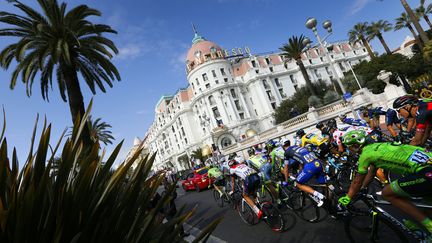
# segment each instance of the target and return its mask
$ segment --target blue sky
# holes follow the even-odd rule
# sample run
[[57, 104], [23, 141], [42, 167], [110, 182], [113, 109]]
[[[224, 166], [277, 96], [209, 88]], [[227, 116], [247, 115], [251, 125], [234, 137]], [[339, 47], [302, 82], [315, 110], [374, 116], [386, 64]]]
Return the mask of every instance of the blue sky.
[[[163, 94], [173, 94], [178, 88], [187, 86], [184, 64], [185, 55], [190, 46], [193, 35], [191, 21], [195, 24], [200, 34], [226, 48], [249, 46], [253, 53], [258, 53], [277, 50], [290, 36], [304, 34], [312, 38], [312, 33], [303, 26], [308, 17], [315, 16], [321, 24], [327, 18], [333, 22], [334, 35], [328, 41], [343, 40], [347, 38], [347, 31], [356, 23], [362, 21], [375, 21], [381, 19], [393, 21], [403, 10], [399, 0], [386, 0], [382, 1], [370, 0], [297, 1], [275, 0], [105, 0], [67, 0], [69, 6], [85, 4], [98, 9], [104, 14], [101, 18], [94, 18], [95, 22], [108, 24], [118, 31], [118, 35], [110, 35], [121, 51], [114, 61], [122, 75], [122, 81], [114, 84], [113, 89], [108, 89], [106, 93], [98, 92], [94, 98], [93, 117], [100, 117], [111, 125], [117, 143], [126, 139], [120, 157], [124, 157], [132, 145], [135, 136], [142, 138], [153, 120], [155, 104]], [[9, 147], [16, 146], [22, 164], [29, 147], [31, 133], [37, 112], [53, 124], [53, 141], [57, 141], [61, 133], [71, 122], [68, 104], [61, 101], [56, 84], [50, 94], [50, 102], [44, 101], [41, 97], [39, 83], [34, 84], [32, 97], [26, 97], [25, 86], [19, 82], [14, 90], [9, 89], [10, 71], [0, 70], [0, 102], [5, 108], [7, 115], [7, 134]], [[396, 49], [408, 34], [407, 30], [383, 34], [391, 49]], [[93, 96], [83, 82], [81, 85], [86, 105]], [[0, 3], [0, 10], [15, 11], [12, 5], [3, 0]], [[0, 37], [0, 50], [13, 40]], [[375, 50], [382, 52], [382, 46], [376, 40], [371, 43]], [[418, 6], [419, 0], [410, 0], [411, 7]], [[35, 1], [22, 0], [23, 2], [36, 7]], [[107, 147], [108, 152], [114, 149], [112, 145]], [[321, 34], [326, 34], [320, 27]]]

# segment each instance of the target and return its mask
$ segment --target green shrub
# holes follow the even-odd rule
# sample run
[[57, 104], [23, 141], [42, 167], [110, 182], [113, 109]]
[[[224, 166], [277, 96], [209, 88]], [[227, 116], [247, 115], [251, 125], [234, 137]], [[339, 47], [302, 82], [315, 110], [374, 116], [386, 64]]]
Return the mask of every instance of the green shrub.
[[322, 102], [320, 98], [316, 96], [313, 96], [313, 95], [308, 98], [308, 104], [310, 107], [314, 107], [317, 108], [322, 106]]
[[340, 97], [338, 93], [334, 91], [330, 90], [326, 92], [323, 98], [323, 100], [325, 104], [329, 104], [338, 100], [339, 98], [340, 100]]
[[[191, 217], [194, 211], [180, 210], [174, 218], [163, 224], [159, 211], [167, 205], [175, 185], [171, 186], [168, 191], [157, 204], [152, 205], [152, 200], [163, 179], [163, 175], [148, 178], [155, 155], [137, 161], [142, 150], [137, 150], [130, 159], [126, 160], [115, 170], [110, 169], [118, 155], [123, 142], [118, 144], [102, 166], [103, 156], [98, 154], [100, 148], [96, 142], [89, 152], [84, 153], [83, 144], [78, 138], [83, 128], [83, 122], [76, 122], [72, 137], [66, 139], [58, 159], [54, 157], [60, 146], [60, 140], [51, 155], [47, 155], [52, 127], [45, 122], [40, 137], [38, 147], [34, 150], [34, 143], [37, 126], [35, 125], [29, 154], [23, 168], [19, 171], [17, 154], [15, 148], [10, 158], [8, 154], [8, 146], [2, 132], [0, 139], [0, 242], [39, 242], [43, 243], [58, 242], [174, 242], [181, 241], [179, 234], [179, 226]], [[206, 228], [196, 240], [205, 239], [221, 219], [217, 219]], [[126, 176], [134, 161], [139, 164], [130, 177]], [[57, 161], [56, 173], [50, 173], [53, 163]], [[87, 121], [86, 113], [81, 121]], [[91, 102], [87, 112], [91, 110]]]

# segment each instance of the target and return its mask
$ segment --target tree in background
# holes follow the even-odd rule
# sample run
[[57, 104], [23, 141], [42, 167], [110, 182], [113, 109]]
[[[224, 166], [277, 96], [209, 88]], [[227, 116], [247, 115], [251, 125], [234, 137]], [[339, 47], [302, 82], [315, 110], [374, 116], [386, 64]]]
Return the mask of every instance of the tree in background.
[[418, 19], [419, 19], [423, 18], [429, 26], [429, 28], [432, 28], [432, 23], [431, 23], [429, 18], [428, 15], [432, 13], [432, 4], [430, 4], [426, 7], [424, 6], [424, 2], [423, 4], [419, 6], [419, 7], [415, 9], [415, 13]]
[[276, 124], [278, 124], [293, 118], [291, 111], [294, 109], [298, 111], [299, 114], [301, 114], [308, 111], [310, 106], [319, 107], [331, 103], [336, 100], [330, 96], [336, 96], [339, 100], [341, 95], [334, 91], [334, 85], [324, 81], [319, 81], [312, 83], [312, 88], [317, 95], [312, 97], [310, 90], [305, 86], [300, 87], [291, 97], [282, 101], [280, 105], [276, 109], [274, 115], [275, 120]]
[[283, 56], [287, 58], [287, 60], [292, 59], [294, 59], [299, 67], [304, 79], [305, 79], [306, 85], [312, 95], [315, 95], [314, 91], [312, 87], [312, 82], [311, 82], [305, 67], [302, 60], [302, 54], [307, 46], [305, 42], [305, 36], [301, 35], [299, 36], [301, 37], [294, 36], [290, 37], [288, 41], [289, 42], [285, 44], [280, 48], [279, 49], [283, 52], [282, 55]]
[[394, 31], [399, 30], [404, 28], [408, 28], [411, 33], [416, 40], [417, 46], [418, 44], [421, 49], [423, 47], [423, 43], [422, 42], [419, 38], [411, 24], [412, 22], [409, 16], [404, 12], [405, 13], [401, 13], [400, 17], [396, 18], [395, 20]]
[[[407, 2], [406, 0], [400, 0], [407, 14], [411, 20], [415, 28], [419, 34], [420, 38], [421, 39], [423, 43], [427, 43], [429, 40], [429, 39], [426, 33], [421, 26], [418, 20], [418, 18]], [[424, 0], [422, 0], [420, 2], [422, 6], [424, 4]]]
[[101, 121], [101, 118], [97, 118], [96, 120], [93, 120], [91, 116], [89, 116], [88, 123], [91, 138], [93, 142], [98, 142], [98, 141], [102, 142], [106, 145], [111, 144], [114, 139], [115, 138], [112, 136], [112, 132], [108, 129], [113, 127], [109, 124], [105, 122]]
[[373, 22], [368, 26], [367, 31], [367, 39], [371, 40], [377, 37], [383, 46], [387, 54], [392, 54], [392, 53], [384, 39], [382, 35], [383, 32], [387, 32], [391, 30], [392, 30], [392, 24], [385, 20], [380, 20], [376, 22]]
[[[48, 99], [48, 90], [52, 86], [53, 74], [57, 80], [60, 93], [63, 100], [68, 101], [73, 124], [85, 113], [84, 100], [81, 90], [78, 74], [79, 73], [92, 92], [96, 94], [96, 87], [105, 92], [105, 84], [112, 88], [112, 81], [120, 79], [120, 74], [110, 60], [118, 51], [114, 43], [109, 39], [103, 36], [104, 33], [118, 33], [109, 26], [102, 24], [95, 24], [87, 18], [95, 16], [101, 16], [100, 12], [85, 5], [80, 5], [67, 11], [67, 3], [59, 3], [55, 0], [38, 0], [42, 13], [17, 0], [9, 0], [15, 7], [21, 11], [21, 15], [2, 11], [0, 13], [0, 22], [11, 27], [0, 29], [0, 36], [17, 37], [17, 42], [5, 47], [0, 53], [0, 66], [7, 70], [14, 59], [18, 63], [12, 74], [10, 86], [13, 90], [20, 75], [22, 82], [26, 84], [27, 95], [30, 96], [35, 78], [40, 76], [40, 86], [43, 99]], [[88, 128], [85, 127], [82, 134], [83, 144], [92, 145]]]
[[368, 37], [368, 23], [366, 22], [362, 22], [355, 25], [354, 25], [352, 29], [348, 32], [349, 40], [352, 43], [356, 43], [360, 41], [362, 42], [372, 60], [375, 56], [375, 55], [371, 49]]

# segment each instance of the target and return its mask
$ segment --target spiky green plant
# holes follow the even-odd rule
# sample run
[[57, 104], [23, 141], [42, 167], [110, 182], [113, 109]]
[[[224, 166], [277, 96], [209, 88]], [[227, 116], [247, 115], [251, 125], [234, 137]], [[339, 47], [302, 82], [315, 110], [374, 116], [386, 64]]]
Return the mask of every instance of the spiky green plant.
[[[58, 166], [57, 175], [53, 176], [50, 172], [55, 154], [60, 148], [61, 140], [57, 144], [50, 156], [48, 148], [51, 134], [51, 125], [44, 123], [39, 141], [38, 147], [34, 149], [37, 126], [35, 126], [27, 159], [21, 171], [18, 166], [18, 158], [15, 148], [10, 158], [8, 154], [8, 146], [2, 132], [0, 139], [0, 242], [20, 243], [25, 242], [45, 243], [58, 242], [177, 242], [183, 240], [179, 237], [180, 225], [190, 218], [194, 211], [180, 210], [174, 218], [164, 223], [159, 215], [160, 209], [164, 208], [170, 199], [171, 192], [176, 189], [173, 184], [156, 204], [152, 205], [152, 200], [163, 179], [163, 175], [148, 178], [155, 156], [147, 157], [139, 161], [137, 168], [130, 177], [126, 178], [128, 170], [138, 157], [141, 151], [140, 149], [129, 159], [121, 164], [114, 172], [109, 172], [118, 155], [123, 142], [117, 145], [102, 167], [100, 162], [104, 156], [98, 154], [100, 148], [95, 143], [89, 153], [83, 153], [83, 142], [78, 137], [88, 117], [87, 112], [74, 128], [72, 137], [67, 138], [60, 152], [61, 161]], [[220, 218], [209, 225], [195, 241], [205, 240], [216, 226]], [[86, 111], [90, 111], [91, 103]]]

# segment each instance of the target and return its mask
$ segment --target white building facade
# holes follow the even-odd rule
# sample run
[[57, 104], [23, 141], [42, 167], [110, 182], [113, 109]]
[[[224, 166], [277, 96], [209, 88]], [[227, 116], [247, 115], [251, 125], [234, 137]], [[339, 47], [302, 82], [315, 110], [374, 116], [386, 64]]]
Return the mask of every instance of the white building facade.
[[[236, 55], [232, 55], [213, 42], [207, 40], [196, 33], [187, 55], [186, 66], [188, 86], [180, 89], [172, 96], [162, 96], [155, 108], [155, 116], [154, 121], [146, 133], [143, 143], [150, 153], [157, 152], [154, 169], [169, 167], [179, 170], [188, 168], [188, 161], [183, 158], [191, 157], [192, 151], [201, 148], [224, 149], [257, 133], [274, 127], [274, 111], [281, 102], [295, 93], [296, 89], [306, 84], [295, 60], [286, 60], [278, 53], [255, 55], [248, 50], [234, 49]], [[303, 61], [312, 82], [319, 80], [329, 81], [343, 76], [343, 72], [348, 71], [349, 64], [354, 65], [363, 60], [370, 60], [366, 49], [358, 44], [352, 45], [345, 41], [331, 44], [332, 50], [330, 54], [335, 63], [337, 74], [333, 74], [329, 65], [326, 61], [323, 50], [318, 48], [311, 48], [303, 54]]]

